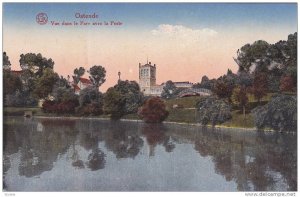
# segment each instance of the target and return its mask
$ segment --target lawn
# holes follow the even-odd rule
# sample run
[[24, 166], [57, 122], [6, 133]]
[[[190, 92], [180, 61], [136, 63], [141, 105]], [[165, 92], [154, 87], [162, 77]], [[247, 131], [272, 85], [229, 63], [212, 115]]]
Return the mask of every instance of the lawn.
[[38, 107], [4, 107], [3, 110], [3, 115], [6, 116], [22, 116], [24, 115], [24, 111], [32, 111], [34, 115], [43, 115], [43, 114], [42, 110]]
[[196, 103], [200, 100], [201, 97], [197, 96], [194, 96], [192, 97], [176, 98], [168, 100], [166, 100], [166, 104], [168, 109], [172, 109], [173, 105], [178, 104], [176, 105], [180, 105], [184, 108], [195, 108]]
[[222, 126], [235, 127], [249, 128], [253, 128], [255, 127], [252, 115], [250, 114], [252, 113], [247, 113], [244, 119], [244, 116], [239, 110], [234, 110], [236, 111], [232, 111], [232, 119], [229, 120], [222, 124]]
[[181, 108], [183, 109], [173, 109], [169, 110], [169, 115], [166, 121], [175, 122], [192, 123], [196, 123], [196, 110], [194, 109], [187, 109]]

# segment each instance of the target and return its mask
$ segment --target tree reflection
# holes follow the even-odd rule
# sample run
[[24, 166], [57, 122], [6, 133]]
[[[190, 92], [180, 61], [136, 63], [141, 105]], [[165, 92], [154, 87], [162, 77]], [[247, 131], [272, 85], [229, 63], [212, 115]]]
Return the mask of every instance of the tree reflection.
[[149, 156], [154, 156], [155, 152], [154, 150], [155, 150], [156, 145], [160, 144], [164, 146], [167, 153], [168, 152], [172, 152], [175, 147], [175, 145], [172, 141], [172, 139], [171, 137], [166, 135], [166, 132], [169, 130], [162, 124], [143, 124], [141, 128], [142, 135], [143, 134], [146, 138], [146, 140], [149, 146], [150, 151], [149, 152]]
[[116, 158], [135, 158], [138, 154], [140, 151], [141, 147], [143, 147], [143, 139], [138, 135], [137, 130], [136, 124], [129, 124], [123, 123], [119, 121], [116, 121], [111, 123], [108, 128], [108, 132], [106, 132], [105, 141], [105, 146], [116, 155]]
[[98, 169], [103, 169], [105, 166], [105, 156], [106, 156], [101, 150], [97, 148], [98, 149], [93, 150], [91, 154], [88, 155], [88, 167], [93, 171], [100, 170]]
[[[211, 156], [214, 163], [216, 173], [223, 175], [227, 181], [234, 180], [237, 184], [237, 190], [244, 191], [252, 190], [257, 191], [276, 190], [276, 188], [280, 187], [279, 182], [285, 183], [289, 186], [288, 190], [297, 190], [296, 167], [296, 144], [288, 143], [296, 140], [291, 140], [291, 136], [283, 134], [279, 140], [278, 134], [265, 136], [267, 135], [263, 133], [253, 133], [253, 136], [234, 135], [227, 132], [209, 131], [197, 132], [195, 143], [195, 149], [199, 152], [201, 156]], [[281, 179], [278, 173], [279, 173], [282, 177]]]
[[[92, 151], [88, 156], [88, 158], [86, 164], [88, 168], [92, 171], [97, 171], [95, 170], [103, 169], [105, 166], [106, 161], [105, 158], [106, 156], [102, 150], [100, 150], [99, 146], [99, 142], [103, 138], [102, 133], [103, 133], [102, 129], [103, 125], [96, 121], [92, 120], [86, 120], [84, 121], [80, 121], [77, 125], [77, 126], [80, 130], [81, 131], [79, 135], [79, 143], [84, 149], [88, 151], [90, 150]], [[73, 157], [74, 161], [72, 164], [75, 167], [80, 168], [84, 168], [84, 163], [81, 159], [80, 161], [78, 153], [75, 149]]]
[[[38, 122], [32, 122], [34, 127], [30, 128], [17, 128], [17, 133], [22, 136], [22, 146], [20, 147], [21, 155], [19, 167], [19, 172], [20, 176], [30, 177], [39, 175], [45, 171], [50, 171], [53, 167], [53, 163], [56, 161], [59, 154], [64, 154], [68, 149], [72, 143], [75, 139], [74, 133], [72, 132], [76, 131], [74, 127], [76, 122], [72, 121], [55, 121], [46, 119]], [[42, 126], [38, 126], [43, 130], [37, 128], [38, 123]]]

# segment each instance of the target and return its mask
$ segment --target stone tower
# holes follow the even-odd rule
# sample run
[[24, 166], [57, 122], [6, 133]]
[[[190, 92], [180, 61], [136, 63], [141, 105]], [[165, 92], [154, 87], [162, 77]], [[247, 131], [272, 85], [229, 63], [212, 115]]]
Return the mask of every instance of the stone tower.
[[150, 95], [151, 93], [151, 87], [156, 86], [156, 64], [152, 65], [151, 62], [150, 62], [144, 65], [141, 65], [141, 63], [139, 63], [139, 85], [142, 92], [146, 95]]

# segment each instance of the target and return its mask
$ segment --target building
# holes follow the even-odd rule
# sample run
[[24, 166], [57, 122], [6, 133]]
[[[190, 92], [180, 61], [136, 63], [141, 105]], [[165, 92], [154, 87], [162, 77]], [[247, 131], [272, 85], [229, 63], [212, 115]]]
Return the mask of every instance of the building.
[[182, 82], [173, 82], [176, 87], [179, 88], [192, 88], [193, 85], [194, 84], [188, 81], [184, 81]]
[[163, 85], [157, 85], [156, 82], [156, 64], [153, 64], [152, 66], [151, 62], [148, 63], [144, 65], [141, 65], [141, 63], [139, 63], [139, 85], [142, 92], [143, 92], [145, 96], [160, 96], [163, 89]]
[[72, 84], [72, 85], [74, 89], [75, 94], [79, 95], [80, 91], [88, 87], [91, 87], [93, 84], [92, 83], [89, 79], [80, 77], [78, 83], [76, 84], [74, 80]]
[[[185, 81], [181, 82], [173, 82], [174, 85], [178, 88], [184, 89], [188, 88], [192, 88], [192, 87], [194, 84], [188, 81]], [[160, 84], [163, 86], [166, 84], [164, 83]]]
[[[144, 94], [146, 96], [161, 96], [161, 94], [165, 85], [165, 83], [160, 84], [162, 85], [157, 85], [156, 82], [156, 64], [153, 64], [152, 66], [151, 62], [150, 62], [144, 65], [141, 65], [141, 63], [139, 63], [139, 85], [141, 90]], [[181, 89], [185, 89], [192, 88], [193, 85], [194, 84], [188, 81], [184, 81], [182, 82], [173, 82], [176, 87]]]

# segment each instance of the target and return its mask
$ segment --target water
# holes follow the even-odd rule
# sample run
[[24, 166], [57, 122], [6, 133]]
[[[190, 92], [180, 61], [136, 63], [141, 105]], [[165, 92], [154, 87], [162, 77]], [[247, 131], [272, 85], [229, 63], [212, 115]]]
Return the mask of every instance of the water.
[[133, 122], [97, 120], [44, 119], [40, 118], [28, 119], [21, 117], [5, 117], [4, 124], [3, 186], [5, 191], [284, 191], [297, 190], [297, 138], [295, 134], [288, 134], [222, 130], [170, 124], [149, 124]]

